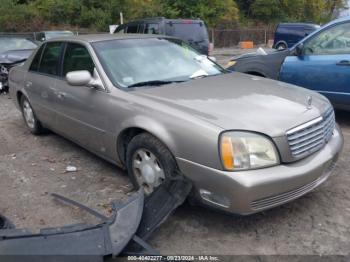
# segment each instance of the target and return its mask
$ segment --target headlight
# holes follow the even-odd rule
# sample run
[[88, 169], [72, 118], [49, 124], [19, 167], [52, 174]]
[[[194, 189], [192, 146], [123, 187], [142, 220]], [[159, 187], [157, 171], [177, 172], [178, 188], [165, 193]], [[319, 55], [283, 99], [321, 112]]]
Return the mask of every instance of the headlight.
[[231, 62], [230, 60], [226, 66], [226, 68], [228, 68], [233, 66], [238, 62], [234, 60], [231, 60]]
[[279, 164], [279, 159], [277, 151], [274, 145], [270, 139], [264, 136], [255, 133], [236, 131], [230, 131], [222, 134], [220, 138], [220, 150], [221, 158], [223, 165], [226, 170], [234, 171], [263, 168]]

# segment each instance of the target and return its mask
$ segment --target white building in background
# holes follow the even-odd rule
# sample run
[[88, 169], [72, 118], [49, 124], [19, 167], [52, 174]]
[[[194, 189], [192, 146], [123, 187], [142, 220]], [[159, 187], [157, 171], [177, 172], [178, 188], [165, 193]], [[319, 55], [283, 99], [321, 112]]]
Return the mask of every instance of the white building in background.
[[350, 0], [346, 1], [348, 2], [347, 5], [346, 9], [342, 10], [339, 15], [339, 17], [341, 17], [350, 16]]

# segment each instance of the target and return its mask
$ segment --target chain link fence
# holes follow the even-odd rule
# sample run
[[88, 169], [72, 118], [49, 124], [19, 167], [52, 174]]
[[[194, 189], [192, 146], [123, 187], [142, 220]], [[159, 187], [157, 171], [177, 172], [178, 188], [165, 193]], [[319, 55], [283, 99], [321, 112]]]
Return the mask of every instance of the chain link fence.
[[241, 28], [239, 29], [209, 29], [209, 33], [210, 41], [218, 48], [225, 48], [238, 46], [240, 42], [246, 41], [250, 41], [254, 42], [254, 45], [267, 45], [272, 38], [273, 40], [274, 36], [275, 28]]

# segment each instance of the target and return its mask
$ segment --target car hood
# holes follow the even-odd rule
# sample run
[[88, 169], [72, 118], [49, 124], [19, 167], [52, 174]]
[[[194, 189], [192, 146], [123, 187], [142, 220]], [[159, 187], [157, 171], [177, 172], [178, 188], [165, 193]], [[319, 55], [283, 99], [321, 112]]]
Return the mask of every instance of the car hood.
[[[246, 130], [264, 133], [272, 137], [276, 137], [284, 135], [287, 130], [297, 126], [318, 117], [331, 106], [328, 100], [320, 94], [303, 88], [280, 82], [259, 77], [246, 75], [239, 73], [232, 73], [218, 76], [214, 76], [182, 83], [142, 89], [138, 89], [133, 93], [135, 94], [162, 104], [164, 111], [175, 110], [180, 110], [181, 113], [185, 113], [190, 117], [196, 117], [215, 125], [225, 130]], [[308, 100], [312, 97], [312, 106], [308, 108]]]
[[11, 50], [1, 53], [0, 54], [0, 64], [9, 64], [18, 63], [26, 60], [31, 55], [34, 50], [32, 49], [26, 49], [24, 50]]
[[289, 49], [281, 50], [271, 49], [267, 49], [269, 50], [262, 49], [264, 53], [262, 53], [258, 50], [255, 52], [242, 54], [236, 55], [231, 57], [230, 60], [238, 60], [250, 58], [254, 58], [258, 56], [268, 56], [277, 54], [282, 53], [289, 53], [290, 51]]

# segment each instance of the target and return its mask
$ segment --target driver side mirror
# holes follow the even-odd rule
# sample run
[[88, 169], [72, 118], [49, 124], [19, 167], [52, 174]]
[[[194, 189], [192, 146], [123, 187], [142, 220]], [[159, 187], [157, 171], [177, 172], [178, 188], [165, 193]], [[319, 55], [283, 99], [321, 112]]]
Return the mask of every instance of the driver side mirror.
[[102, 82], [95, 68], [94, 71], [94, 77], [93, 75], [92, 77], [90, 72], [86, 70], [72, 71], [67, 73], [66, 76], [66, 80], [70, 85], [75, 86], [85, 86], [97, 88], [104, 89]]
[[82, 71], [72, 71], [67, 73], [66, 76], [67, 81], [70, 85], [75, 86], [88, 86], [92, 80], [92, 77], [89, 71], [85, 70], [80, 70]]
[[295, 49], [295, 54], [296, 56], [300, 56], [303, 55], [304, 44], [302, 43], [301, 43], [297, 45]]

